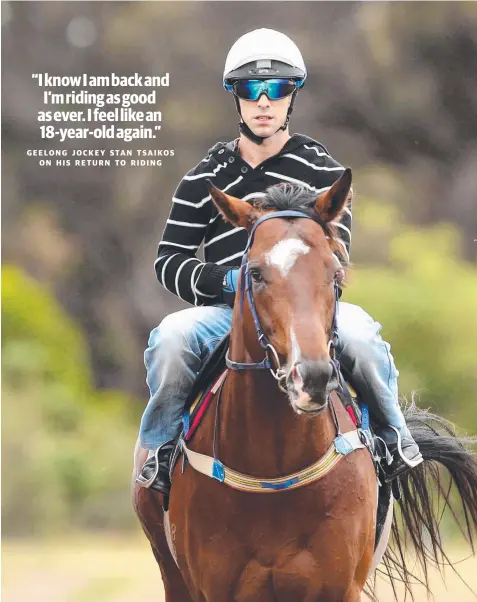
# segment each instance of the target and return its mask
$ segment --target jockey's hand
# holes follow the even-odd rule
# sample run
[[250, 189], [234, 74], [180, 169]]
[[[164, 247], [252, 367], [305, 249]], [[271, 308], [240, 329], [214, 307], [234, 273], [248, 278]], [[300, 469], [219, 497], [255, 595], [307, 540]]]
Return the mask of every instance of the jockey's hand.
[[240, 269], [238, 268], [232, 268], [226, 272], [224, 278], [222, 291], [221, 296], [221, 301], [230, 307], [233, 308], [235, 300], [235, 294], [237, 290], [238, 284], [238, 277]]
[[234, 268], [227, 271], [224, 277], [223, 288], [223, 292], [234, 293], [237, 291], [238, 282], [238, 278], [240, 269], [238, 268]]

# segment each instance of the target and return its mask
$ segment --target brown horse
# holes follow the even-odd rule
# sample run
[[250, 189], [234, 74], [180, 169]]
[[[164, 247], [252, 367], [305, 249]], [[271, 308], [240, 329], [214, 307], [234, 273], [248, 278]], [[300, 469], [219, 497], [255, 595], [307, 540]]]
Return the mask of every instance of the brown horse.
[[[336, 324], [337, 286], [344, 274], [334, 253], [333, 223], [344, 209], [351, 187], [351, 172], [347, 169], [339, 180], [310, 206], [310, 196], [305, 190], [286, 186], [290, 204], [274, 203], [273, 194], [255, 206], [225, 194], [209, 184], [212, 199], [227, 220], [251, 233], [241, 275], [243, 297], [235, 304], [228, 355], [230, 370], [189, 447], [191, 464], [182, 471], [180, 462], [175, 468], [167, 521], [168, 545], [164, 528], [161, 494], [135, 486], [135, 508], [161, 568], [168, 602], [320, 602], [359, 602], [373, 563], [378, 479], [370, 454], [362, 445], [347, 455], [336, 454], [333, 443], [338, 433], [354, 432], [355, 427], [333, 392], [339, 382], [332, 351]], [[438, 459], [447, 466], [455, 478], [467, 516], [468, 538], [477, 524], [477, 468], [469, 453], [450, 431], [445, 438], [426, 426], [417, 412], [417, 437], [426, 459]], [[432, 503], [424, 488], [426, 468], [418, 468], [405, 482], [403, 503], [405, 526], [414, 529], [413, 540], [425, 564], [423, 525], [430, 533], [436, 558], [441, 549], [437, 522], [430, 510]], [[409, 581], [397, 531], [398, 555], [387, 557]], [[318, 464], [325, 469], [308, 478], [306, 468]], [[201, 463], [216, 473], [214, 478], [195, 470]], [[261, 364], [271, 370], [251, 369]]]

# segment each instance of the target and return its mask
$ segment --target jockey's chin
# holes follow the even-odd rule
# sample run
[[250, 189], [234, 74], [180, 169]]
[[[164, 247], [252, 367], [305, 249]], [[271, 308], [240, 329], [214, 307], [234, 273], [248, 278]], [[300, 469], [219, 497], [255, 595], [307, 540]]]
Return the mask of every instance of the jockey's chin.
[[278, 122], [277, 118], [273, 116], [269, 116], [265, 118], [260, 116], [256, 117], [253, 117], [246, 122], [249, 127], [255, 135], [263, 137], [270, 137], [275, 134], [280, 125]]

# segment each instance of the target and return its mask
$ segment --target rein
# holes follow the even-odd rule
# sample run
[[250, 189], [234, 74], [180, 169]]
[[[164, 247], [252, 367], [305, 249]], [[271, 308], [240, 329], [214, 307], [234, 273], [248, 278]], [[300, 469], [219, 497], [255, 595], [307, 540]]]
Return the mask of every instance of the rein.
[[[284, 383], [287, 377], [286, 370], [281, 366], [277, 351], [270, 342], [263, 330], [259, 319], [254, 300], [251, 275], [248, 266], [248, 255], [254, 240], [256, 230], [261, 223], [274, 218], [297, 218], [311, 219], [319, 224], [319, 221], [312, 216], [304, 212], [296, 210], [283, 210], [267, 214], [256, 221], [251, 231], [241, 263], [241, 283], [239, 301], [242, 316], [245, 293], [247, 295], [255, 326], [259, 344], [265, 352], [265, 358], [260, 362], [251, 363], [243, 362], [238, 362], [231, 360], [227, 350], [226, 359], [226, 364], [229, 369], [238, 371], [249, 370], [268, 369], [277, 382], [278, 386], [282, 392], [287, 393]], [[333, 367], [339, 383], [341, 383], [339, 363], [335, 356], [335, 350], [338, 339], [337, 322], [339, 294], [339, 285], [335, 276], [334, 283], [335, 303], [330, 338], [328, 346]]]

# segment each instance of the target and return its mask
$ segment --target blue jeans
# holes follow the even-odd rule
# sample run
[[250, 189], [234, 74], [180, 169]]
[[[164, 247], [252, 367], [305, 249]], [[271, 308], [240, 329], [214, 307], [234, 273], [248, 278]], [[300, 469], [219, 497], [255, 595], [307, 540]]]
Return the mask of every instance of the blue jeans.
[[[139, 434], [139, 445], [147, 450], [155, 449], [164, 442], [175, 437], [181, 428], [183, 409], [190, 390], [202, 365], [223, 336], [230, 331], [232, 311], [227, 305], [188, 308], [168, 316], [151, 333], [145, 355], [145, 362], [150, 399], [142, 418]], [[350, 374], [351, 380], [367, 402], [374, 417], [384, 424], [391, 424], [400, 430], [406, 425], [398, 403], [397, 380], [398, 375], [389, 346], [380, 336], [381, 325], [374, 321], [361, 307], [340, 301], [338, 316], [339, 343], [337, 349], [337, 356], [344, 369]]]

